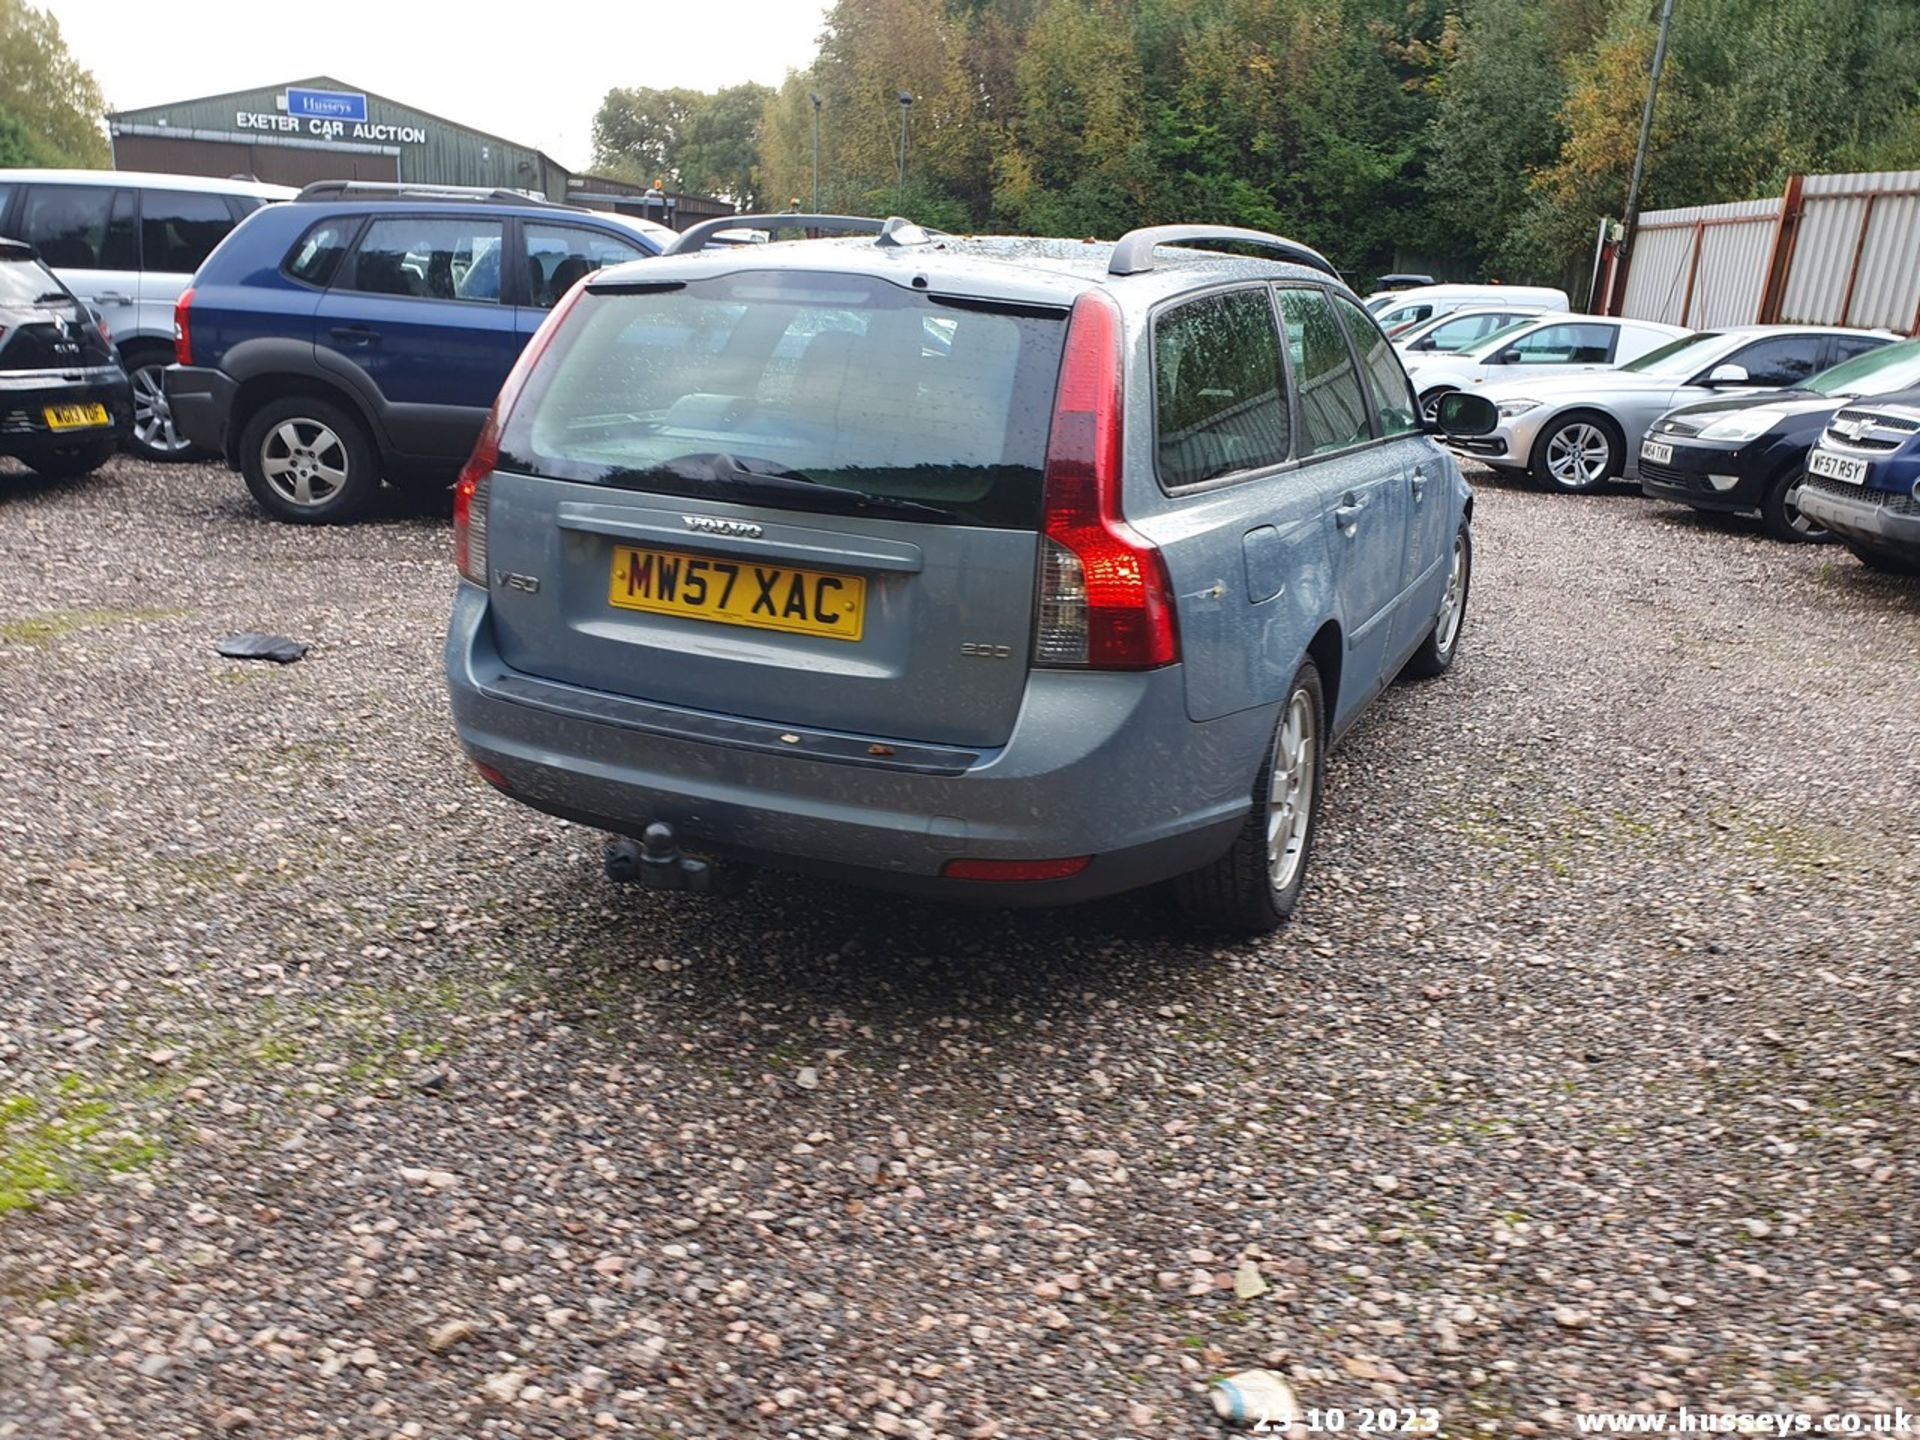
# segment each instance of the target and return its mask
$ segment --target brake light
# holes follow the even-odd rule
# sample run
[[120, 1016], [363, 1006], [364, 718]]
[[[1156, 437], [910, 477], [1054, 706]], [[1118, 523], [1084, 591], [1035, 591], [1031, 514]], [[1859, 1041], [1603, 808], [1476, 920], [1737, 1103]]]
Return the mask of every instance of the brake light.
[[174, 309], [174, 325], [175, 359], [180, 365], [192, 365], [193, 361], [190, 316], [190, 310], [195, 291], [191, 286], [179, 296]]
[[1161, 552], [1123, 520], [1120, 502], [1123, 459], [1121, 321], [1117, 306], [1104, 293], [1090, 292], [1076, 301], [1070, 321], [1046, 457], [1043, 536], [1033, 656], [1035, 664], [1103, 669], [1151, 669], [1175, 662], [1179, 652], [1170, 582]]
[[1040, 881], [1066, 878], [1078, 874], [1090, 864], [1091, 856], [1033, 860], [991, 859], [957, 859], [948, 861], [941, 871], [943, 878], [1003, 882]]
[[490, 476], [498, 466], [502, 433], [530, 375], [586, 286], [588, 277], [583, 277], [555, 304], [522, 351], [494, 401], [474, 447], [457, 480], [454, 491], [453, 531], [456, 567], [462, 578], [483, 587], [488, 585], [487, 520]]

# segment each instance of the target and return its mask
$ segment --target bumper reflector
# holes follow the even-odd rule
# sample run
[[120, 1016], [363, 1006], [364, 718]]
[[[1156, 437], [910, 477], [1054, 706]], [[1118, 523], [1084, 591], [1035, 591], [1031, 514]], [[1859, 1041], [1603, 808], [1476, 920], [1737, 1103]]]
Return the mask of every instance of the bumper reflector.
[[510, 787], [506, 777], [494, 767], [477, 760], [470, 761], [475, 770], [482, 779], [492, 786], [503, 791], [509, 791]]
[[956, 859], [947, 862], [941, 871], [943, 878], [1001, 882], [1040, 881], [1066, 878], [1078, 874], [1086, 868], [1093, 857], [1082, 856], [1056, 859], [1026, 860], [1004, 859]]

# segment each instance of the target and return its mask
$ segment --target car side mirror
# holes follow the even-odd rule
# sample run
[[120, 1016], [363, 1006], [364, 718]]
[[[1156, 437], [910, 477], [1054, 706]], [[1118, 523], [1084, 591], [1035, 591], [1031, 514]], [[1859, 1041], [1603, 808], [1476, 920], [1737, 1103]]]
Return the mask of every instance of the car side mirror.
[[1413, 342], [1408, 346], [1409, 350], [1415, 352], [1432, 352], [1436, 347], [1435, 343], [1430, 335]]
[[1715, 367], [1708, 375], [1706, 383], [1710, 386], [1742, 386], [1750, 383], [1749, 371], [1744, 367], [1734, 363], [1724, 363]]
[[1512, 347], [1508, 347], [1486, 358], [1483, 363], [1497, 365], [1508, 365], [1516, 363], [1519, 358], [1519, 351]]
[[1490, 434], [1497, 428], [1499, 421], [1498, 409], [1494, 402], [1482, 395], [1463, 391], [1452, 391], [1440, 396], [1434, 420], [1422, 424], [1427, 433], [1454, 438], [1471, 438]]

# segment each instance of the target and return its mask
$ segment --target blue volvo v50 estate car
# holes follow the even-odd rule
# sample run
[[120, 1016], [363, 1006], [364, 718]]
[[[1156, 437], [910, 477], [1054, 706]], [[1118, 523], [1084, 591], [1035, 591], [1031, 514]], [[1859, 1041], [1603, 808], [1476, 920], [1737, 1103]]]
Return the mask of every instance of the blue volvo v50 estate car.
[[[1170, 879], [1199, 921], [1247, 933], [1273, 929], [1296, 905], [1313, 839], [1328, 747], [1397, 674], [1438, 675], [1457, 654], [1472, 568], [1471, 495], [1453, 459], [1423, 428], [1405, 370], [1379, 329], [1321, 255], [1270, 234], [1194, 226], [1138, 230], [1116, 243], [929, 235], [900, 219], [739, 217], [689, 231], [656, 260], [608, 269], [573, 287], [520, 357], [454, 493], [459, 584], [444, 653], [459, 736], [481, 775], [519, 802], [614, 833], [611, 873], [703, 889], [729, 860], [840, 875], [922, 894], [1017, 903], [1070, 902]], [[804, 225], [854, 236], [722, 249], [706, 242], [719, 225]], [[1492, 406], [1461, 394], [1435, 423], [1458, 435], [1492, 428]], [[1256, 259], [1175, 246], [1232, 242], [1262, 252]]]

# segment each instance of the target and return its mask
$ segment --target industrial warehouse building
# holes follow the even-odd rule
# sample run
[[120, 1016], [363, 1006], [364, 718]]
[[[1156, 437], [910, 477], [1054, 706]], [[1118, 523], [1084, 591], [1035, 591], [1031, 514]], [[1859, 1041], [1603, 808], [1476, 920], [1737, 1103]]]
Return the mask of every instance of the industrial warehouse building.
[[249, 175], [261, 181], [294, 186], [337, 179], [502, 188], [535, 193], [554, 200], [638, 214], [682, 227], [734, 209], [709, 198], [668, 194], [603, 177], [573, 174], [545, 153], [324, 77], [115, 113], [108, 117], [115, 169], [220, 177]]

